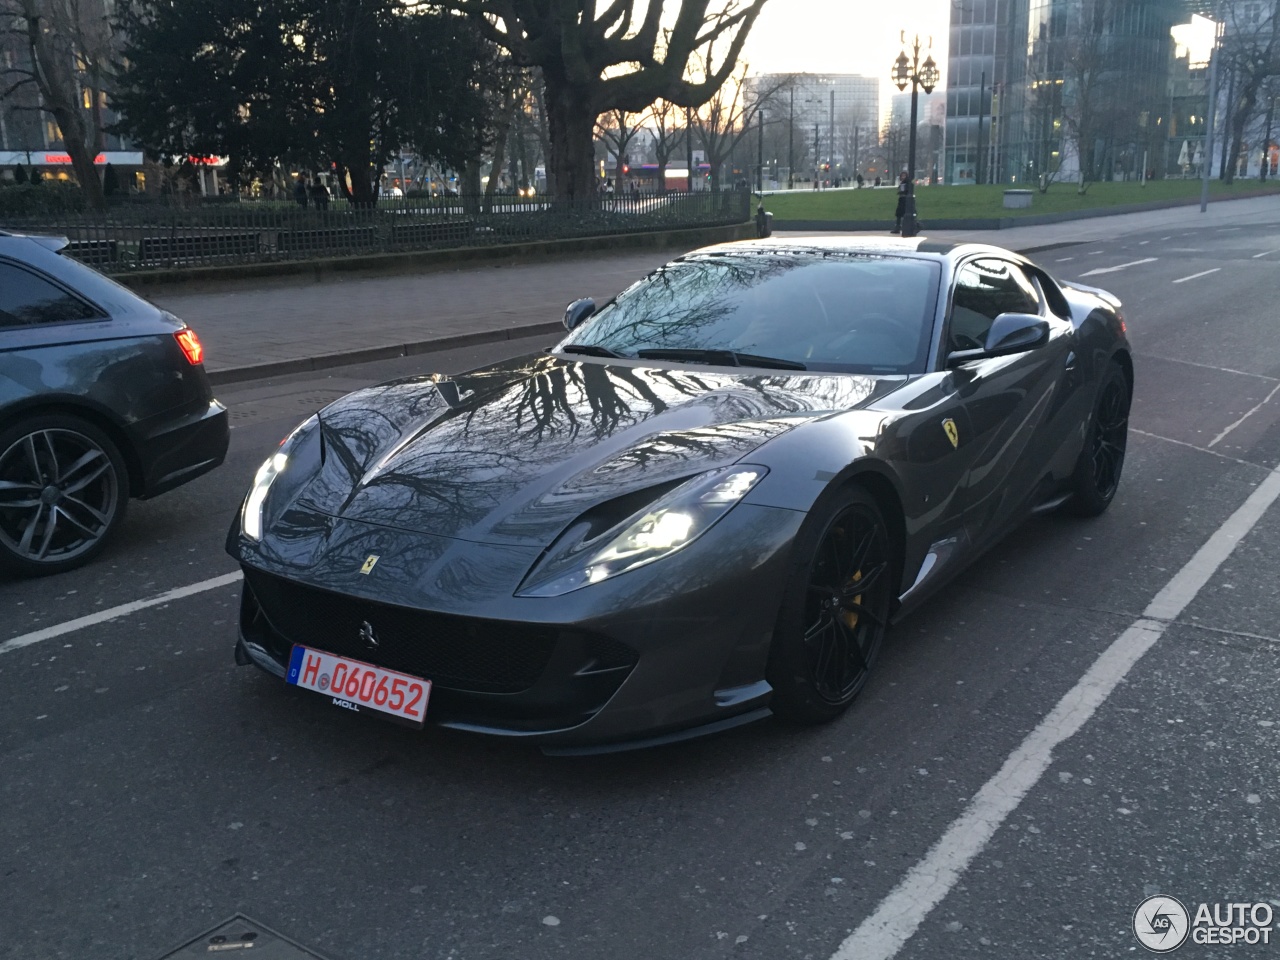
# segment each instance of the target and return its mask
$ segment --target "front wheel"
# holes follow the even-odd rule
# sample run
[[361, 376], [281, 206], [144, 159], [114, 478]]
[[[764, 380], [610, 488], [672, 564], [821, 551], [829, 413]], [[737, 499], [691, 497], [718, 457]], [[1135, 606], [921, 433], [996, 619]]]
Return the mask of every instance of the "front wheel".
[[794, 565], [782, 604], [770, 653], [768, 679], [774, 690], [771, 708], [781, 719], [808, 724], [833, 720], [848, 708], [865, 684], [882, 646], [893, 596], [893, 569], [889, 532], [877, 503], [865, 490], [853, 487], [840, 491], [836, 497], [809, 517], [797, 538]]
[[111, 439], [93, 425], [70, 415], [44, 415], [21, 421], [0, 433], [0, 568], [20, 575], [37, 576], [62, 572], [86, 563], [101, 550], [124, 517], [129, 493], [127, 470], [122, 456]]
[[1073, 495], [1066, 508], [1077, 516], [1086, 517], [1098, 516], [1108, 508], [1117, 491], [1126, 455], [1131, 394], [1128, 379], [1119, 364], [1112, 362], [1104, 376], [1083, 448], [1071, 482]]

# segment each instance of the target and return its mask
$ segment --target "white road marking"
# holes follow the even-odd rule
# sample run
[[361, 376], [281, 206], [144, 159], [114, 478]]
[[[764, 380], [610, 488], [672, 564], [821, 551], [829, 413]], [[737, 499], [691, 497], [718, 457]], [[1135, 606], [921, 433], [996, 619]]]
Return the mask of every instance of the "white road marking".
[[1097, 268], [1082, 274], [1082, 278], [1101, 274], [1105, 274], [1120, 271], [1131, 267], [1148, 263], [1154, 262], [1159, 258], [1153, 257], [1146, 258], [1110, 267], [1104, 268]]
[[1256, 467], [1262, 470], [1271, 470], [1269, 467], [1234, 457], [1184, 441], [1141, 430], [1130, 426], [1130, 432], [1136, 434], [1181, 446], [1239, 464], [1251, 467]]
[[1258, 378], [1274, 382], [1280, 382], [1280, 378], [1231, 368], [1227, 368], [1183, 359], [1165, 357], [1157, 355], [1145, 355], [1151, 358], [1167, 362], [1180, 363], [1222, 372]]
[[1146, 240], [1138, 242], [1138, 245], [1146, 245], [1150, 243], [1152, 241]]
[[1256, 259], [1264, 257], [1269, 256], [1276, 253], [1280, 253], [1280, 250], [1272, 250], [1261, 253], [1255, 254], [1252, 258]]
[[1068, 257], [1062, 258], [1055, 260], [1055, 262], [1060, 263], [1067, 262], [1071, 261], [1075, 259], [1074, 257]]
[[1168, 235], [1160, 238], [1160, 240], [1165, 241], [1171, 239], [1172, 235]]
[[0, 656], [37, 643], [130, 615], [147, 608], [171, 602], [238, 582], [242, 577], [240, 570], [235, 572], [174, 589], [148, 599], [134, 601], [9, 639], [0, 644]]
[[932, 910], [950, 893], [957, 881], [1051, 764], [1055, 747], [1077, 733], [1201, 589], [1280, 495], [1280, 468], [1270, 472], [1245, 501], [1157, 594], [1139, 619], [1121, 634], [1008, 758], [1000, 770], [980, 789], [957, 820], [876, 908], [839, 946], [832, 960], [887, 960], [895, 956]]
[[1171, 281], [1172, 283], [1177, 284], [1183, 283], [1209, 275], [1220, 271], [1222, 268], [1213, 268], [1185, 277]]
[[1236, 421], [1229, 425], [1212, 440], [1207, 446], [1211, 448], [1240, 426], [1250, 417], [1270, 401], [1280, 390], [1280, 385], [1277, 385], [1261, 402], [1247, 412]]

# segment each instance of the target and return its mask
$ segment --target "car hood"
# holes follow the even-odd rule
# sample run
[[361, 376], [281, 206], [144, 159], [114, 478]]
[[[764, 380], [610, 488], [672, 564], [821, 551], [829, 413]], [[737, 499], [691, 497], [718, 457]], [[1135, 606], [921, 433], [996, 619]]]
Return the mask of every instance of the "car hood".
[[476, 542], [545, 546], [587, 508], [653, 487], [656, 494], [678, 480], [745, 458], [768, 440], [809, 420], [862, 405], [902, 382], [904, 378], [660, 368], [538, 355], [510, 361], [453, 378], [425, 377], [395, 381], [349, 394], [320, 412], [325, 461], [316, 476], [301, 491], [293, 506], [328, 516]]

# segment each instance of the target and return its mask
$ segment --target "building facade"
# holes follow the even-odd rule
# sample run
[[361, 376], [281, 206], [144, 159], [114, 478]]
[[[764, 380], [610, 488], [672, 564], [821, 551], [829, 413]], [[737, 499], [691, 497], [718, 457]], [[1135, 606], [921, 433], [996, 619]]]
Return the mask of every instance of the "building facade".
[[788, 179], [787, 164], [794, 165], [794, 178], [807, 179], [823, 171], [828, 179], [832, 171], [844, 169], [850, 177], [863, 165], [877, 143], [881, 126], [879, 78], [850, 74], [801, 74], [761, 74], [747, 79], [748, 103], [765, 98], [767, 120], [776, 130], [778, 139], [786, 138], [786, 149], [774, 148], [769, 152], [786, 158], [779, 172], [780, 180]]
[[1185, 0], [974, 0], [953, 7], [948, 77], [947, 172], [948, 182], [1049, 182], [1085, 176], [1089, 180], [1136, 179], [1145, 174], [1164, 175], [1172, 125], [1171, 80], [1175, 72], [1173, 25], [1187, 19], [1196, 3]]

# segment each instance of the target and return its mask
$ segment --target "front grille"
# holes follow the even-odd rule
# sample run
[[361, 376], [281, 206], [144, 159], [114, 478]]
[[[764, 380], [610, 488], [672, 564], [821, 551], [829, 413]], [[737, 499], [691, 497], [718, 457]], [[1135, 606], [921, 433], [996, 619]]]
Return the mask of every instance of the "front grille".
[[[245, 577], [272, 629], [289, 643], [296, 643], [425, 678], [446, 687], [488, 693], [518, 693], [532, 687], [543, 672], [557, 643], [558, 632], [555, 627], [477, 619], [417, 610], [333, 593], [246, 568]], [[374, 628], [379, 646], [371, 650], [361, 638], [361, 625], [367, 622]]]

